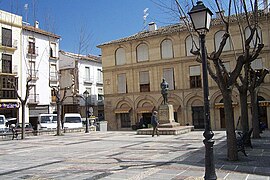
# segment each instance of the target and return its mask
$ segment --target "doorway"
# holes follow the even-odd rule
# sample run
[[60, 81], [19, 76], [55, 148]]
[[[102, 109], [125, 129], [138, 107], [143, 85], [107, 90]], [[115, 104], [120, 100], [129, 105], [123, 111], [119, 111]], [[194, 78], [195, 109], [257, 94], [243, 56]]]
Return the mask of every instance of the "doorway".
[[204, 127], [204, 107], [202, 106], [198, 106], [196, 107], [192, 107], [192, 115], [193, 125], [195, 129], [203, 129]]

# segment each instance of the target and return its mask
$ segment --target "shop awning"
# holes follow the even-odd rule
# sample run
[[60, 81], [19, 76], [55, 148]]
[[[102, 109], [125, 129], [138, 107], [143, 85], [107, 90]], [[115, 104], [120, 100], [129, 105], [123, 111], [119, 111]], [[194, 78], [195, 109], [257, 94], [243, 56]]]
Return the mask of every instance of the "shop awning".
[[[215, 108], [219, 109], [220, 108], [224, 108], [224, 103], [215, 103]], [[237, 102], [233, 102], [232, 105], [234, 107], [235, 107], [239, 104]]]
[[0, 104], [0, 108], [9, 108], [7, 109], [11, 108], [9, 109], [14, 108], [19, 108], [20, 107], [20, 103], [18, 102], [1, 102]]
[[136, 109], [137, 113], [152, 113], [152, 112], [154, 108], [154, 106], [148, 106], [144, 107], [139, 107]]
[[119, 113], [117, 114], [122, 113], [130, 113], [128, 112], [132, 109], [129, 107], [124, 107], [120, 108], [115, 109], [114, 113], [115, 112], [116, 114]]

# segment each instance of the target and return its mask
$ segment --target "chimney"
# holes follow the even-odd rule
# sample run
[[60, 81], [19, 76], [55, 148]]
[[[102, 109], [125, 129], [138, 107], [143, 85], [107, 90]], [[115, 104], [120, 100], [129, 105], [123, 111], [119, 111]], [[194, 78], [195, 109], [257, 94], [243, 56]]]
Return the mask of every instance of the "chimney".
[[153, 31], [157, 30], [157, 26], [155, 22], [150, 22], [149, 25], [149, 31]]
[[34, 26], [35, 28], [39, 28], [39, 22], [37, 21], [35, 21], [35, 25]]

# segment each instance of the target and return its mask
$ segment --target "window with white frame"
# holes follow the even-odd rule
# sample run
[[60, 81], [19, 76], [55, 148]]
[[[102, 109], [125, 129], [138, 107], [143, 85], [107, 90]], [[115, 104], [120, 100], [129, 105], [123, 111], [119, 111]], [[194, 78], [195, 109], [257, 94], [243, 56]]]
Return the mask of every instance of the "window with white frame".
[[191, 66], [189, 67], [190, 79], [190, 88], [198, 88], [202, 87], [201, 78], [201, 70], [199, 65], [195, 66]]
[[[221, 40], [222, 42], [223, 35], [227, 32], [223, 30], [220, 31], [216, 32], [214, 37], [215, 43], [215, 50], [217, 51], [219, 48]], [[226, 43], [223, 49], [223, 51], [227, 51], [231, 50], [231, 43], [230, 36], [226, 41]]]
[[50, 64], [50, 79], [53, 80], [57, 80], [57, 68], [56, 64]]
[[140, 72], [139, 73], [139, 78], [140, 88], [140, 92], [150, 92], [150, 82], [149, 75], [149, 71], [142, 71]]
[[56, 55], [56, 51], [57, 53], [56, 47], [56, 43], [52, 42], [50, 44], [50, 57], [54, 57], [55, 59]]
[[175, 89], [174, 76], [174, 69], [172, 68], [167, 68], [163, 69], [163, 77], [166, 81], [168, 83], [169, 89], [169, 90], [173, 90]]
[[35, 39], [34, 37], [28, 37], [28, 54], [32, 54], [33, 55], [37, 54], [36, 50]]
[[223, 62], [223, 64], [225, 68], [228, 72], [231, 72], [230, 63], [228, 60], [227, 62]]
[[91, 81], [90, 76], [90, 68], [91, 67], [85, 66], [85, 77], [84, 78], [85, 82], [90, 82]]
[[103, 78], [102, 69], [97, 69], [98, 75], [97, 73], [98, 77], [97, 75], [97, 80], [100, 84], [101, 83], [103, 82]]
[[[251, 42], [250, 43], [250, 47], [253, 48], [255, 47], [256, 44], [256, 46], [260, 43], [262, 43], [262, 32], [260, 27], [257, 27], [257, 29], [254, 34]], [[245, 30], [245, 38], [248, 39], [251, 34], [251, 31], [249, 27], [246, 27]]]
[[116, 51], [115, 55], [116, 61], [116, 65], [122, 65], [126, 63], [126, 58], [125, 49], [123, 48], [118, 48]]
[[137, 61], [139, 62], [144, 61], [148, 61], [149, 59], [148, 45], [144, 43], [143, 43], [139, 45], [138, 45], [136, 49], [137, 55]]
[[198, 47], [199, 49], [199, 40], [198, 36], [194, 35], [189, 35], [186, 39], [185, 43], [186, 47], [186, 56], [190, 56], [194, 55], [190, 52], [191, 50], [196, 51], [197, 49]]
[[127, 87], [126, 74], [118, 74], [117, 77], [118, 93], [127, 93]]
[[166, 59], [173, 58], [173, 45], [171, 40], [170, 39], [166, 39], [162, 41], [161, 46], [161, 57], [162, 59]]

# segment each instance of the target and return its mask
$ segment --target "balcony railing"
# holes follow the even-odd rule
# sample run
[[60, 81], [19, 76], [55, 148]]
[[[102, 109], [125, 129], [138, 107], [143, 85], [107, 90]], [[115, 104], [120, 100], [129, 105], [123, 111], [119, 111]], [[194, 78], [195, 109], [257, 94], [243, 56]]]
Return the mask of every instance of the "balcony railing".
[[93, 83], [94, 79], [92, 78], [85, 77], [84, 79], [84, 83]]
[[37, 80], [39, 76], [38, 75], [38, 70], [29, 70], [28, 75], [29, 75], [28, 79], [31, 78], [33, 79], [31, 80]]
[[39, 102], [39, 94], [29, 94], [28, 101], [28, 103], [33, 104], [38, 104]]

